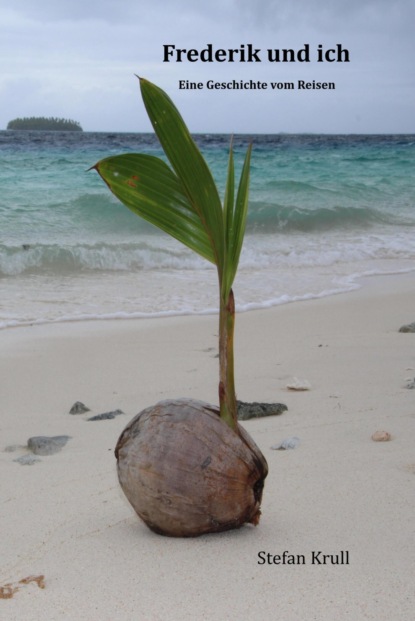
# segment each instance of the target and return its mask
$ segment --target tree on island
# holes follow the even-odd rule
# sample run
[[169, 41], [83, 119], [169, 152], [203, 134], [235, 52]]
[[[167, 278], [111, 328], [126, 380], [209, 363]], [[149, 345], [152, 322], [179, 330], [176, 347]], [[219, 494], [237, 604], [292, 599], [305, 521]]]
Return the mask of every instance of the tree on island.
[[67, 119], [52, 117], [47, 118], [43, 117], [26, 117], [24, 118], [17, 118], [9, 122], [7, 126], [7, 130], [29, 130], [52, 131], [83, 131], [79, 122]]

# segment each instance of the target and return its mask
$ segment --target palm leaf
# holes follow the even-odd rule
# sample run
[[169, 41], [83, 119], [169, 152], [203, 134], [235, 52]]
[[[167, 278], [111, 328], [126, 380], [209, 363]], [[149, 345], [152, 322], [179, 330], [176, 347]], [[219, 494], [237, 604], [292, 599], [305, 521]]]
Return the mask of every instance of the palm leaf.
[[157, 157], [140, 154], [127, 154], [104, 159], [97, 163], [94, 167], [117, 198], [123, 202], [129, 209], [172, 236], [211, 262], [215, 263], [215, 257], [210, 240], [200, 220], [199, 216], [190, 203], [180, 181], [167, 164]]
[[250, 164], [252, 145], [249, 145], [242, 170], [235, 204], [232, 216], [230, 239], [228, 250], [228, 260], [231, 264], [229, 268], [230, 272], [229, 276], [232, 284], [235, 277], [238, 266], [245, 233], [248, 207]]
[[248, 147], [239, 183], [236, 201], [234, 199], [234, 171], [233, 148], [231, 142], [228, 167], [228, 173], [224, 204], [225, 240], [226, 257], [222, 282], [222, 296], [227, 299], [237, 271], [241, 251], [245, 232], [248, 206], [250, 161], [252, 145]]
[[147, 80], [140, 78], [140, 85], [142, 96], [148, 115], [165, 153], [182, 184], [190, 203], [198, 215], [211, 243], [220, 274], [223, 270], [224, 258], [224, 227], [222, 207], [217, 188], [207, 164], [190, 134], [188, 129], [175, 105], [164, 91]]

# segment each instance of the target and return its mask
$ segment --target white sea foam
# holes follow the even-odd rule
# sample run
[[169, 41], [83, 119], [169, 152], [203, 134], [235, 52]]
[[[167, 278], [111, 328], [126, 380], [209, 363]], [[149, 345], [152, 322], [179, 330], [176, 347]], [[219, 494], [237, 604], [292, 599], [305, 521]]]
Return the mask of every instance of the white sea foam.
[[[0, 308], [0, 328], [60, 322], [116, 319], [121, 320], [139, 318], [213, 314], [218, 314], [218, 297], [216, 272], [212, 270], [180, 272], [170, 271], [145, 272], [138, 275], [131, 273], [104, 275], [98, 278], [87, 275], [80, 277], [67, 276], [58, 280], [48, 279], [45, 275], [24, 277], [20, 282], [12, 280], [2, 290], [7, 294]], [[375, 275], [401, 273], [415, 271], [413, 263], [393, 266], [389, 263], [369, 268], [369, 264], [360, 264], [360, 271], [351, 271], [354, 266], [342, 264], [342, 269], [335, 272], [314, 268], [294, 269], [241, 270], [234, 285], [237, 312], [246, 312], [294, 302], [320, 298], [355, 290], [365, 284], [364, 277]]]
[[[217, 312], [218, 301], [216, 268], [170, 238], [151, 234], [136, 243], [77, 244], [72, 246], [42, 245], [31, 248], [9, 247], [0, 264], [0, 327], [62, 321], [197, 314]], [[247, 235], [234, 288], [238, 312], [337, 294], [355, 289], [362, 276], [415, 270], [415, 243], [410, 230], [383, 230], [356, 233], [333, 231], [325, 235], [313, 233], [301, 234]]]

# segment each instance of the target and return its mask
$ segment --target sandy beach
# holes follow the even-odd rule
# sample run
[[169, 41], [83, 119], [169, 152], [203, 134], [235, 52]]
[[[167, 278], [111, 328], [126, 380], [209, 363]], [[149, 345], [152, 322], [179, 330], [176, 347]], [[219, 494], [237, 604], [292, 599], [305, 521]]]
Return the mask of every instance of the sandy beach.
[[[259, 619], [411, 621], [414, 609], [415, 391], [405, 386], [415, 375], [415, 334], [398, 333], [400, 326], [415, 321], [415, 290], [413, 274], [366, 278], [362, 288], [354, 292], [237, 315], [235, 343], [237, 393], [242, 401], [284, 402], [289, 410], [281, 415], [243, 423], [263, 452], [269, 465], [259, 526], [193, 539], [172, 539], [155, 535], [136, 517], [118, 485], [113, 448], [123, 428], [139, 410], [169, 397], [191, 397], [217, 403], [217, 318], [213, 316], [174, 317], [163, 319], [49, 324], [0, 331], [0, 394], [1, 528], [0, 585], [14, 592], [13, 597], [0, 600], [0, 616], [9, 621], [119, 621], [255, 620]], [[27, 466], [14, 461], [28, 452], [23, 448], [30, 436], [71, 436], [63, 450]], [[270, 446], [295, 435], [301, 442], [295, 450], [272, 450]], [[126, 413], [111, 420], [86, 421], [89, 416], [118, 409]], [[287, 386], [294, 377], [310, 382], [310, 391], [289, 391]], [[70, 407], [81, 400], [92, 412], [70, 416]], [[381, 429], [392, 435], [390, 442], [373, 442], [371, 435]], [[339, 558], [339, 564], [323, 563], [324, 554]], [[18, 582], [31, 576], [44, 576], [44, 582]]]

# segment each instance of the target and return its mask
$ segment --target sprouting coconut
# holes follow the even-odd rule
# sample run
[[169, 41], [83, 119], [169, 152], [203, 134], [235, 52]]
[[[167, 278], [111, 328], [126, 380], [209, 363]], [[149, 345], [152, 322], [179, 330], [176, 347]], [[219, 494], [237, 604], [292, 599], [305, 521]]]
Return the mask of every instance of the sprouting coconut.
[[163, 401], [139, 413], [125, 428], [118, 441], [116, 448], [119, 481], [125, 494], [137, 513], [154, 532], [171, 536], [193, 536], [241, 527], [244, 523], [258, 524], [264, 481], [269, 471], [264, 456], [246, 431], [238, 424], [234, 374], [233, 343], [235, 308], [232, 286], [236, 273], [244, 236], [248, 204], [250, 145], [246, 155], [237, 192], [235, 197], [233, 149], [231, 144], [226, 189], [223, 206], [211, 173], [178, 111], [166, 93], [152, 83], [140, 78], [141, 93], [149, 117], [171, 166], [157, 157], [141, 154], [128, 154], [107, 158], [97, 163], [94, 167], [114, 194], [131, 210], [171, 235], [217, 266], [219, 285], [219, 364], [220, 368], [219, 407], [191, 399], [178, 399]]

